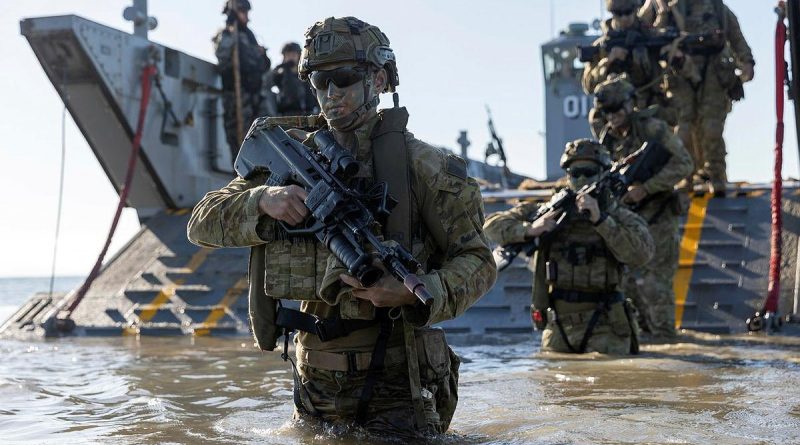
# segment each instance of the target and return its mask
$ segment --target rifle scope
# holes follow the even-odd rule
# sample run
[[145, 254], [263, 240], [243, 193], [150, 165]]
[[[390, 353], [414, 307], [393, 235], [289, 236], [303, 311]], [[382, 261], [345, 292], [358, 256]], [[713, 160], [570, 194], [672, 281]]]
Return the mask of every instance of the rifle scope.
[[330, 163], [330, 172], [341, 179], [350, 178], [357, 174], [360, 167], [358, 161], [353, 157], [349, 151], [336, 142], [332, 134], [326, 130], [320, 130], [315, 133], [314, 140], [324, 158]]

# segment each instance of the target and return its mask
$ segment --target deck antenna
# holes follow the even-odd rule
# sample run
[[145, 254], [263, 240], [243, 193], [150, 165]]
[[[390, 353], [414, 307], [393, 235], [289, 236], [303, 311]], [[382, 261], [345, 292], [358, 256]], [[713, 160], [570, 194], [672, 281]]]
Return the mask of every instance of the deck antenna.
[[139, 37], [146, 39], [148, 38], [148, 31], [153, 30], [157, 27], [158, 23], [157, 18], [148, 15], [147, 0], [133, 0], [133, 6], [126, 7], [123, 12], [123, 18], [134, 23], [134, 30], [133, 34]]
[[555, 30], [555, 4], [554, 0], [550, 0], [550, 33], [552, 37], [556, 37]]

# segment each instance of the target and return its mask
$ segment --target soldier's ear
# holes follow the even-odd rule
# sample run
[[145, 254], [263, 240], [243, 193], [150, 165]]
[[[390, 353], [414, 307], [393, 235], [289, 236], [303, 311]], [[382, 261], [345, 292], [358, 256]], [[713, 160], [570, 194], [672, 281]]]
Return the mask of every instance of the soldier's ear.
[[380, 68], [375, 72], [374, 77], [374, 81], [373, 83], [378, 94], [383, 93], [387, 89], [388, 76], [386, 71], [384, 68]]

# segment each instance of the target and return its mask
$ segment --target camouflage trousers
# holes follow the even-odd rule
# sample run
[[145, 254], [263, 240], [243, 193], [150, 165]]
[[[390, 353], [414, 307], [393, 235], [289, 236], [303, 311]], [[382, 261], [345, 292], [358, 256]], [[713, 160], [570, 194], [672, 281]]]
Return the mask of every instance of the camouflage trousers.
[[[596, 305], [592, 303], [567, 303], [560, 301], [556, 301], [557, 316], [561, 325], [561, 329], [556, 323], [552, 311], [548, 311], [548, 321], [542, 335], [542, 351], [571, 353], [570, 345], [576, 350], [583, 340], [590, 320], [595, 311]], [[609, 310], [601, 314], [588, 340], [585, 352], [596, 352], [617, 355], [625, 355], [630, 353], [632, 342], [638, 342], [638, 327], [635, 319], [629, 320], [625, 312], [626, 302], [611, 303]], [[569, 345], [565, 342], [564, 335], [566, 335]]]
[[[224, 127], [227, 141], [232, 153], [232, 160], [234, 162], [242, 142], [238, 139], [237, 130], [236, 107], [235, 93], [226, 90], [223, 94], [223, 111]], [[242, 124], [243, 138], [250, 126], [255, 119], [266, 114], [264, 108], [264, 102], [258, 94], [251, 94], [243, 91], [241, 95], [242, 111]]]
[[732, 103], [727, 92], [722, 86], [714, 70], [703, 67], [705, 74], [702, 81], [696, 85], [683, 77], [672, 75], [668, 77], [668, 98], [678, 114], [676, 132], [693, 158], [695, 168], [702, 171], [712, 183], [727, 183], [726, 162], [726, 146], [723, 135], [726, 118], [732, 107]]
[[[444, 343], [444, 351], [418, 350], [418, 355], [426, 358], [420, 364], [420, 392], [426, 425], [421, 429], [415, 424], [415, 412], [407, 362], [391, 361], [390, 356], [398, 354], [397, 349], [404, 351], [404, 346], [392, 348], [386, 353], [388, 362], [374, 387], [363, 428], [374, 435], [411, 439], [418, 439], [442, 433], [448, 429], [457, 401], [457, 383], [460, 360]], [[347, 428], [354, 425], [359, 402], [367, 376], [367, 370], [348, 371], [320, 369], [301, 362], [298, 355], [298, 370], [303, 392], [308, 396], [308, 400], [318, 415], [313, 417], [308, 409], [295, 407], [294, 418]]]
[[673, 279], [678, 267], [679, 248], [680, 244], [679, 217], [670, 211], [665, 211], [658, 220], [648, 227], [655, 242], [655, 250], [652, 260], [643, 266], [630, 269], [623, 280], [623, 288], [626, 295], [631, 298], [639, 313], [639, 323], [644, 331], [648, 332], [657, 337], [668, 339], [676, 337], [675, 324], [675, 299], [673, 287]]

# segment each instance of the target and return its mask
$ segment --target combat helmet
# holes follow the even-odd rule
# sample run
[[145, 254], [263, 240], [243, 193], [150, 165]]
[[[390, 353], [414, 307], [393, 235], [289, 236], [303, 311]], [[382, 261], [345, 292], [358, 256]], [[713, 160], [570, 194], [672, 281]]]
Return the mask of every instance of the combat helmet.
[[594, 104], [596, 108], [605, 111], [616, 111], [623, 107], [625, 103], [633, 98], [635, 94], [635, 88], [628, 80], [627, 75], [620, 75], [607, 80], [598, 85], [594, 90]]
[[616, 11], [628, 11], [628, 10], [636, 12], [641, 6], [641, 1], [637, 0], [606, 0], [606, 8], [609, 12]]
[[[250, 2], [247, 0], [232, 0], [235, 2], [237, 10], [242, 11], [250, 11], [252, 8]], [[228, 14], [231, 12], [230, 9], [231, 1], [227, 0], [224, 4], [222, 14]]]
[[346, 17], [340, 18], [328, 17], [322, 21], [318, 21], [305, 32], [305, 46], [302, 52], [298, 71], [301, 79], [306, 80], [311, 73], [322, 66], [344, 62], [354, 62], [379, 68], [384, 68], [389, 76], [385, 91], [394, 92], [396, 87], [399, 83], [395, 57], [388, 38], [379, 28], [362, 21], [354, 17]]
[[290, 52], [301, 53], [302, 49], [298, 43], [294, 42], [288, 42], [282, 47], [281, 54], [285, 54]]
[[598, 141], [584, 138], [575, 140], [567, 143], [563, 154], [560, 159], [560, 166], [564, 169], [568, 168], [572, 162], [580, 160], [588, 160], [593, 161], [599, 164], [605, 169], [609, 168], [612, 163], [610, 155], [607, 149], [602, 145]]

